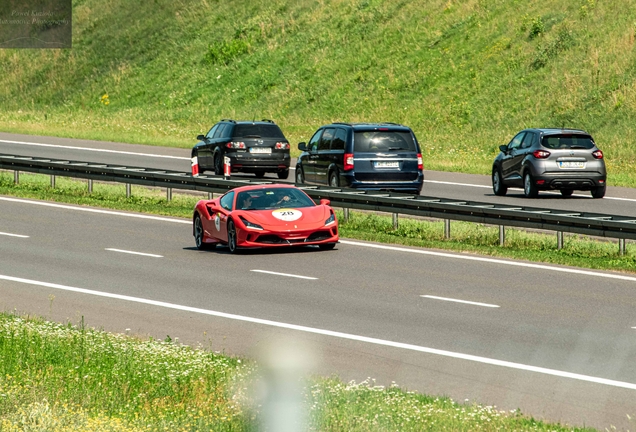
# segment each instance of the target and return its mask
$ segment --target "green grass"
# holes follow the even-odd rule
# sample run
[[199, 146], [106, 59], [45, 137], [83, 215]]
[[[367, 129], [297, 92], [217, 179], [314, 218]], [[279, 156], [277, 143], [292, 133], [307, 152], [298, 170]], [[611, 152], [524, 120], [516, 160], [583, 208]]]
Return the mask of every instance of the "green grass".
[[[505, 246], [500, 248], [498, 227], [466, 222], [451, 222], [451, 239], [445, 239], [443, 222], [400, 217], [398, 230], [394, 230], [391, 215], [351, 211], [349, 220], [344, 222], [342, 210], [337, 212], [341, 237], [387, 243], [439, 249], [595, 269], [636, 273], [636, 252], [632, 243], [627, 242], [625, 255], [620, 256], [617, 241], [605, 241], [574, 234], [564, 234], [564, 248], [557, 250], [556, 233], [543, 233], [507, 228]], [[20, 184], [14, 185], [12, 172], [0, 172], [0, 194], [115, 209], [187, 218], [191, 218], [194, 206], [199, 199], [207, 199], [207, 193], [191, 194], [173, 192], [173, 199], [167, 202], [165, 192], [159, 189], [133, 186], [131, 198], [126, 198], [124, 185], [114, 185], [95, 182], [92, 194], [88, 194], [86, 181], [57, 177], [55, 189], [51, 189], [49, 175], [20, 173]], [[189, 237], [183, 242], [194, 242]]]
[[[37, 318], [0, 313], [0, 430], [8, 432], [37, 431], [73, 432], [79, 430], [90, 432], [191, 431], [257, 431], [261, 410], [252, 391], [259, 374], [259, 364], [244, 359], [226, 356], [201, 347], [188, 347], [171, 341], [143, 340], [128, 335], [107, 333], [87, 326], [46, 322]], [[444, 430], [461, 431], [593, 431], [589, 428], [573, 428], [534, 420], [518, 411], [501, 411], [497, 407], [460, 403], [444, 397], [435, 398], [403, 390], [396, 386], [385, 388], [377, 386], [371, 381], [344, 383], [334, 378], [310, 377], [304, 388], [304, 403], [308, 410], [309, 430], [359, 432], [387, 430], [414, 431]]]
[[590, 131], [606, 155], [610, 185], [636, 186], [636, 147], [631, 142], [636, 114], [636, 0], [559, 0], [521, 1], [485, 0], [475, 1], [435, 0], [424, 2], [373, 0], [325, 0], [321, 1], [243, 0], [224, 2], [217, 0], [130, 0], [73, 0], [73, 50], [0, 50], [0, 130], [18, 132], [191, 148], [197, 136], [222, 117], [245, 119], [274, 118], [293, 143], [306, 140], [319, 125], [332, 121], [391, 121], [411, 125], [421, 142], [427, 169], [488, 174], [498, 147], [523, 127], [578, 127]]

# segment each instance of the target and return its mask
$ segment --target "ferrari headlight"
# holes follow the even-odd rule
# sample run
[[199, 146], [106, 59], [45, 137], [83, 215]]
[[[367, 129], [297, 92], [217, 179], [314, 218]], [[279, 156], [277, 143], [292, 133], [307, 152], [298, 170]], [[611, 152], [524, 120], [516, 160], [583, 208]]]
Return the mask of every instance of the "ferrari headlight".
[[332, 213], [331, 214], [327, 220], [325, 222], [325, 226], [329, 225], [333, 223], [335, 223], [335, 215], [336, 214]]
[[240, 217], [241, 221], [244, 223], [247, 228], [250, 228], [258, 230], [263, 230], [263, 227], [257, 224], [250, 222], [243, 217]]

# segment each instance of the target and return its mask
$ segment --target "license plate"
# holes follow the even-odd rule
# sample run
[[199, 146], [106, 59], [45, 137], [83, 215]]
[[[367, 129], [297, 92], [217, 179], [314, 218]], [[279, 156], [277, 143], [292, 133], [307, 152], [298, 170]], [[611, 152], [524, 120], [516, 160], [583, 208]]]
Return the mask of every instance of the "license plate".
[[399, 168], [399, 162], [397, 161], [377, 161], [373, 163], [376, 168]]
[[586, 167], [586, 163], [584, 162], [570, 161], [560, 161], [558, 162], [559, 168], [566, 169], [583, 169]]
[[271, 148], [267, 147], [250, 147], [250, 153], [255, 154], [271, 154]]

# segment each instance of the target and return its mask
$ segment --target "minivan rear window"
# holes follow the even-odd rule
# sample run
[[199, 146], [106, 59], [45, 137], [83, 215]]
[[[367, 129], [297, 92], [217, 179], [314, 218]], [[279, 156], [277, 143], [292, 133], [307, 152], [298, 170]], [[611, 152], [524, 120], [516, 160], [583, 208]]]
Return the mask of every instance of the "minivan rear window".
[[246, 137], [250, 136], [259, 137], [275, 138], [280, 139], [285, 139], [285, 138], [281, 130], [277, 125], [271, 124], [240, 124], [235, 127], [234, 136], [239, 137]]
[[379, 151], [383, 152], [402, 151], [417, 151], [416, 145], [410, 132], [392, 131], [356, 131], [354, 135], [354, 152], [375, 152]]
[[591, 137], [586, 135], [574, 135], [570, 134], [568, 135], [556, 135], [544, 136], [542, 140], [542, 146], [551, 149], [592, 149], [595, 145]]

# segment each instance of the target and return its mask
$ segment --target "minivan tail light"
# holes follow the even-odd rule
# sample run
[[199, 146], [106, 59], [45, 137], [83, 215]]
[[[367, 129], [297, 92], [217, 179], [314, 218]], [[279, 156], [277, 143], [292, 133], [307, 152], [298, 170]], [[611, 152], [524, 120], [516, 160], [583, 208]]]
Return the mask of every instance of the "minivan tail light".
[[550, 152], [543, 150], [535, 150], [533, 153], [534, 157], [538, 159], [544, 159], [549, 157], [550, 156]]
[[592, 152], [592, 156], [597, 159], [603, 159], [603, 152], [600, 150], [595, 150], [597, 151]]
[[351, 153], [345, 153], [344, 156], [344, 169], [345, 171], [349, 171], [353, 169], [354, 167], [354, 155]]
[[286, 150], [290, 149], [290, 144], [287, 142], [277, 142], [275, 145], [275, 149], [279, 149]]
[[245, 142], [229, 142], [226, 144], [226, 148], [232, 149], [230, 148], [239, 149], [245, 149], [246, 147], [244, 143]]
[[423, 170], [423, 159], [421, 153], [419, 153], [417, 154], [418, 170]]

